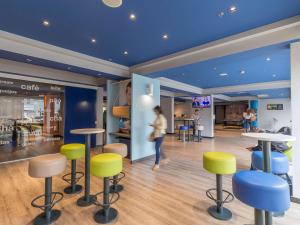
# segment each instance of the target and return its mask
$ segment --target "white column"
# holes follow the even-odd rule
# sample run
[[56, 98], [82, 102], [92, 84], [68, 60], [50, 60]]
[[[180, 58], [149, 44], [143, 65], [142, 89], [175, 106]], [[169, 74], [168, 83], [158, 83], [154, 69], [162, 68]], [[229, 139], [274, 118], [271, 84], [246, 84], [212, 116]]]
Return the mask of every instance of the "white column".
[[[100, 88], [97, 89], [96, 108], [96, 119], [97, 119], [96, 123], [96, 127], [99, 128], [103, 128], [103, 99], [104, 97], [103, 88], [98, 87]], [[96, 145], [103, 145], [103, 134], [101, 133], [96, 135]]]
[[300, 66], [300, 42], [297, 42], [290, 45], [291, 53], [291, 100], [292, 122], [292, 134], [298, 139], [294, 142], [293, 147], [293, 171], [294, 193], [294, 197], [300, 199], [300, 142], [300, 103]]
[[168, 133], [174, 133], [174, 97], [161, 97], [161, 101], [160, 106], [161, 104], [162, 110], [163, 112], [166, 117], [168, 125], [167, 132]]

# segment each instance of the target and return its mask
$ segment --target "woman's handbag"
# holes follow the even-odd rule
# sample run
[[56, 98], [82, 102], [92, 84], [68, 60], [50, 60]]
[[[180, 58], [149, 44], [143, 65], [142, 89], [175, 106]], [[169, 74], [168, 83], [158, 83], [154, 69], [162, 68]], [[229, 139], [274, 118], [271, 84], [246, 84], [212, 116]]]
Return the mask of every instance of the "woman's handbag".
[[155, 141], [155, 137], [154, 132], [155, 131], [151, 132], [148, 139], [150, 142], [154, 142]]

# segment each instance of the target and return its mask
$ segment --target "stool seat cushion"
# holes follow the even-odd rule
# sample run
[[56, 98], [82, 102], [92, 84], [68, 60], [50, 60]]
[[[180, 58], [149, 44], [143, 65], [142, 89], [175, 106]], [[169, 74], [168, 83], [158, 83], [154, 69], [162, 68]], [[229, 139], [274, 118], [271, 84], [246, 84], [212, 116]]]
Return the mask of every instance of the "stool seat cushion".
[[[277, 152], [271, 152], [271, 159], [272, 173], [277, 174], [284, 174], [288, 173], [289, 169], [289, 163], [288, 158], [285, 154]], [[252, 154], [252, 165], [255, 169], [259, 170], [263, 170], [263, 152], [261, 151], [254, 151]]]
[[178, 128], [182, 131], [188, 131], [189, 127], [187, 126], [180, 126], [180, 128]]
[[118, 174], [122, 171], [123, 164], [121, 155], [114, 153], [104, 153], [92, 157], [91, 162], [91, 174], [98, 177], [110, 177], [114, 176]]
[[272, 212], [283, 212], [287, 210], [290, 206], [290, 198], [289, 187], [287, 182], [281, 178], [273, 174], [259, 171], [242, 171], [235, 174], [232, 179], [233, 192], [237, 199], [250, 206], [257, 209], [264, 210]]
[[236, 172], [236, 159], [234, 155], [228, 153], [220, 152], [205, 152], [203, 155], [203, 168], [212, 173], [221, 175], [232, 174]]
[[57, 153], [59, 154], [50, 154], [39, 156], [34, 158], [29, 161], [29, 167], [28, 172], [29, 176], [37, 178], [43, 178], [50, 177], [61, 174], [66, 169], [67, 161], [66, 157], [64, 155]]
[[128, 152], [127, 149], [127, 145], [122, 143], [114, 143], [110, 144], [106, 144], [103, 148], [103, 153], [115, 153], [120, 154], [123, 158], [127, 156]]
[[73, 160], [77, 159], [82, 158], [85, 156], [85, 146], [84, 144], [76, 143], [72, 143], [70, 144], [66, 144], [61, 146], [60, 151], [61, 154], [65, 155], [68, 160]]

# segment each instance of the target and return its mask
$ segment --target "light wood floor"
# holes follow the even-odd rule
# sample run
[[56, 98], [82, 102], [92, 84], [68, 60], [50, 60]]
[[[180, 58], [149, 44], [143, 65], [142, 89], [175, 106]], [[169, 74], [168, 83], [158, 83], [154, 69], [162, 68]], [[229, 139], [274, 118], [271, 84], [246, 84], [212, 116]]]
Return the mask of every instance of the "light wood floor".
[[[122, 181], [126, 188], [121, 194], [120, 200], [114, 206], [119, 212], [119, 217], [115, 224], [120, 225], [224, 225], [233, 224], [237, 225], [253, 223], [253, 209], [236, 200], [225, 206], [233, 211], [233, 220], [224, 222], [213, 219], [207, 214], [206, 209], [213, 203], [205, 196], [205, 190], [215, 186], [215, 176], [206, 172], [202, 167], [202, 152], [207, 151], [221, 151], [230, 152], [236, 155], [239, 169], [247, 169], [250, 161], [250, 153], [244, 148], [256, 143], [239, 138], [239, 132], [224, 132], [218, 131], [215, 139], [206, 139], [201, 143], [185, 143], [179, 142], [173, 137], [168, 137], [163, 146], [171, 160], [168, 165], [163, 165], [159, 171], [152, 173], [153, 160], [148, 160], [131, 165], [126, 161], [124, 168], [127, 177]], [[30, 178], [27, 174], [28, 161], [16, 162], [18, 163], [0, 165], [0, 225], [28, 225], [40, 211], [31, 207], [30, 202], [34, 197], [43, 193], [44, 180]], [[55, 207], [62, 210], [62, 217], [54, 224], [59, 225], [85, 225], [94, 224], [93, 215], [97, 209], [96, 205], [85, 208], [78, 208], [75, 203], [79, 195], [71, 196], [65, 196], [64, 200]], [[274, 225], [300, 225], [300, 205], [294, 203], [284, 218], [274, 218]], [[93, 193], [99, 192], [102, 188], [102, 180], [92, 177], [91, 184]], [[66, 184], [58, 177], [54, 177], [54, 191], [62, 191]], [[225, 176], [224, 185], [227, 190], [231, 190], [231, 176]], [[80, 159], [78, 168], [83, 171], [84, 161]]]

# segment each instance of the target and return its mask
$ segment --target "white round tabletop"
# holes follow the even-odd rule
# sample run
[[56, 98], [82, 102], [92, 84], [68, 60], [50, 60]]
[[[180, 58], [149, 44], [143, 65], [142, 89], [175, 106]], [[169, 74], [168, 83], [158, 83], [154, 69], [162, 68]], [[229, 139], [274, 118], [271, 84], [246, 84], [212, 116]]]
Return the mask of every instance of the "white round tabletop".
[[293, 136], [280, 134], [268, 133], [242, 133], [242, 136], [262, 141], [270, 141], [279, 142], [290, 141], [294, 141], [297, 139]]
[[105, 130], [104, 129], [96, 128], [86, 128], [82, 129], [75, 129], [70, 131], [71, 134], [83, 134], [81, 135], [88, 134], [96, 134], [105, 132]]

